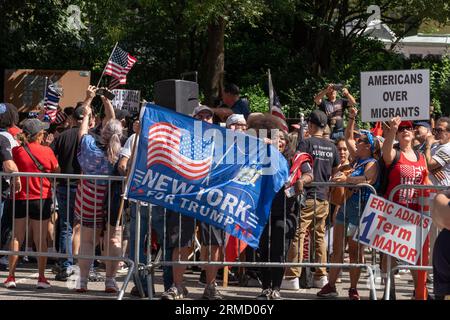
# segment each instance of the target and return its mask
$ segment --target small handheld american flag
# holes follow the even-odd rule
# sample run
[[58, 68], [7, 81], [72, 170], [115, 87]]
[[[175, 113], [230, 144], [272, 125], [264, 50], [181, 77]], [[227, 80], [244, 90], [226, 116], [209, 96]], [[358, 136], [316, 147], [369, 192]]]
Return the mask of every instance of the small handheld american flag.
[[52, 81], [49, 80], [49, 83], [46, 89], [46, 91], [44, 101], [44, 105], [45, 115], [48, 115], [51, 120], [51, 122], [54, 122], [56, 118], [57, 114], [57, 110], [61, 95], [61, 92]]
[[111, 55], [109, 59], [105, 68], [104, 74], [109, 75], [114, 78], [111, 82], [109, 88], [113, 89], [121, 85], [126, 84], [126, 76], [130, 70], [137, 60], [136, 58], [132, 56], [127, 52], [120, 48], [121, 47], [116, 46]]
[[270, 70], [269, 70], [268, 74], [269, 88], [269, 99], [270, 113], [274, 116], [278, 117], [281, 121], [282, 126], [284, 131], [288, 133], [288, 127], [286, 122], [286, 118], [282, 110], [280, 102], [278, 97], [273, 87]]

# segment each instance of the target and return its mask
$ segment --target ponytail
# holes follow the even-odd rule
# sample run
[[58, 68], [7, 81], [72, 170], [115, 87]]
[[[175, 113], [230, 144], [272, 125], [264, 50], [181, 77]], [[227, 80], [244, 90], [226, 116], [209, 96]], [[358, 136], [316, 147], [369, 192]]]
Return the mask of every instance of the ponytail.
[[120, 139], [118, 134], [113, 134], [110, 139], [107, 148], [107, 157], [109, 162], [114, 165], [117, 162], [121, 148], [121, 146]]

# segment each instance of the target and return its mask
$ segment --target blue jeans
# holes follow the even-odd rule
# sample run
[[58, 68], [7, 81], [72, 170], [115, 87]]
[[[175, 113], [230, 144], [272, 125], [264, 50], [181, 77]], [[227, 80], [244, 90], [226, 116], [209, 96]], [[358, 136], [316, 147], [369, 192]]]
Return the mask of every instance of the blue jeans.
[[[148, 232], [150, 214], [152, 214], [152, 229], [157, 230], [163, 230], [164, 226], [164, 208], [162, 207], [148, 204], [150, 206], [140, 206], [140, 223], [139, 252], [139, 263], [147, 264], [147, 260], [145, 254], [145, 237]], [[135, 250], [136, 242], [135, 244], [136, 224], [136, 214], [137, 208], [136, 203], [130, 201], [130, 228], [129, 251], [129, 255], [130, 259], [136, 262], [135, 255]], [[172, 274], [172, 269], [169, 267], [163, 267], [163, 276], [165, 291], [171, 286], [173, 281]], [[147, 294], [147, 281], [146, 276], [142, 274], [138, 278]], [[166, 260], [170, 260], [172, 256], [172, 250], [166, 246], [165, 253]], [[157, 232], [158, 236], [158, 240], [162, 248], [163, 238], [163, 232]], [[136, 285], [137, 279], [133, 279]]]
[[[74, 214], [75, 199], [77, 187], [75, 186], [69, 186], [69, 200], [68, 197], [68, 192], [67, 185], [59, 186], [57, 187], [56, 194], [58, 203], [59, 223], [60, 232], [59, 239], [59, 252], [68, 254], [71, 257], [67, 259], [61, 259], [60, 262], [63, 269], [67, 269], [73, 265], [72, 248], [72, 230]], [[69, 210], [67, 213], [67, 209]]]

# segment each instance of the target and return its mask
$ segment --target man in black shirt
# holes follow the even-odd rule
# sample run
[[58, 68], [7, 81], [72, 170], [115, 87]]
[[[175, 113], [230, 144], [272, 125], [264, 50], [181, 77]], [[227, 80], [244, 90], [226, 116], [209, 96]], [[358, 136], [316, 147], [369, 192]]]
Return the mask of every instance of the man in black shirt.
[[[305, 186], [306, 198], [305, 204], [300, 211], [300, 223], [288, 255], [293, 262], [301, 262], [303, 257], [303, 245], [306, 232], [310, 227], [314, 233], [315, 262], [320, 263], [327, 263], [326, 246], [324, 239], [325, 235], [325, 223], [329, 212], [328, 191], [328, 187], [311, 187]], [[327, 123], [327, 117], [325, 113], [319, 110], [315, 110], [311, 114], [308, 120], [308, 129], [311, 137], [299, 142], [298, 151], [309, 153], [314, 158], [313, 168], [314, 182], [328, 182], [332, 176], [336, 173], [339, 163], [339, 156], [335, 145], [330, 141], [323, 138], [323, 131]], [[314, 279], [314, 287], [321, 288], [327, 283], [327, 275], [326, 268], [316, 268]], [[287, 279], [299, 277], [301, 273], [301, 268], [288, 268], [285, 275]]]
[[[74, 111], [70, 120], [71, 124], [71, 128], [61, 133], [53, 142], [50, 146], [54, 152], [58, 160], [59, 165], [63, 174], [81, 174], [80, 165], [77, 158], [78, 140], [78, 135], [79, 127], [83, 118], [83, 106], [79, 105]], [[59, 247], [60, 253], [67, 253], [72, 256], [73, 213], [74, 215], [75, 198], [77, 187], [77, 179], [72, 179], [67, 185], [67, 180], [63, 179], [58, 182], [56, 193], [58, 204], [60, 233], [59, 240]], [[60, 271], [55, 275], [55, 280], [64, 281], [73, 273], [73, 258], [60, 260]]]
[[222, 99], [224, 103], [232, 109], [233, 113], [238, 114], [242, 114], [247, 121], [250, 111], [248, 100], [240, 97], [240, 91], [238, 86], [234, 84], [227, 84], [224, 88], [222, 94]]
[[[328, 123], [333, 131], [334, 127], [332, 122], [333, 118], [335, 120], [342, 119], [346, 108], [353, 106], [357, 103], [356, 102], [355, 98], [350, 94], [347, 88], [341, 87], [342, 85], [329, 84], [326, 88], [321, 91], [314, 97], [314, 101], [317, 106], [319, 110], [323, 111], [327, 115], [328, 119]], [[340, 90], [345, 99], [337, 99], [337, 91]], [[327, 100], [323, 100], [326, 95]]]

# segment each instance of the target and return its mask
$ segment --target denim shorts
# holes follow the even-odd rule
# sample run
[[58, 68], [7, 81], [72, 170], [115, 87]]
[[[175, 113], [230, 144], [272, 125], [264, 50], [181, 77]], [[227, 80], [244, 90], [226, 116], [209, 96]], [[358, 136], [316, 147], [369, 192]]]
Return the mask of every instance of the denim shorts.
[[[348, 226], [347, 231], [347, 236], [352, 236], [359, 226], [360, 222], [360, 216], [362, 216], [365, 205], [365, 201], [361, 201], [361, 209], [360, 206], [360, 200], [358, 194], [354, 194], [347, 200], [346, 204], [341, 206], [336, 216], [336, 224], [344, 224]], [[345, 216], [344, 213], [344, 206], [345, 208]]]

